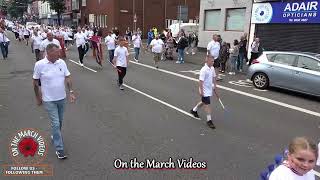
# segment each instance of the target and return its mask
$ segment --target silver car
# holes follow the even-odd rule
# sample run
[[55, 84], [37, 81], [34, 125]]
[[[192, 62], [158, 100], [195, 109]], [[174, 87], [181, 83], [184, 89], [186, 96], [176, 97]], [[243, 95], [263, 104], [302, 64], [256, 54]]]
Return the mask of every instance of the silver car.
[[269, 86], [277, 87], [295, 91], [312, 95], [320, 97], [320, 54], [311, 53], [291, 52], [269, 51], [265, 51], [258, 59], [254, 60], [251, 66], [249, 67], [247, 77], [252, 80], [254, 86], [259, 89], [265, 89]]

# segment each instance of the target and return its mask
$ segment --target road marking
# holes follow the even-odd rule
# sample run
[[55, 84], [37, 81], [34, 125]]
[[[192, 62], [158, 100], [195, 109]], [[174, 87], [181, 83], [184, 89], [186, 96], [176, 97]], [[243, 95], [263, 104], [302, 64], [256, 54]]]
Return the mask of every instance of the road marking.
[[[315, 116], [320, 117], [320, 113], [318, 112], [313, 111], [309, 110], [296, 106], [281, 102], [277, 101], [267, 98], [256, 95], [255, 95], [241, 91], [227, 87], [219, 85], [217, 87], [221, 89], [222, 89], [239, 94], [249, 97], [257, 99], [274, 104], [284, 107], [294, 110], [298, 111], [311, 115]], [[169, 71], [161, 69], [156, 70], [158, 71], [163, 72], [169, 74], [186, 79], [197, 82], [200, 80], [190, 77], [184, 75]], [[131, 59], [130, 62], [134, 64], [152, 69], [157, 69], [155, 67], [148, 65], [132, 61]]]
[[145, 93], [130, 86], [126, 84], [122, 84], [126, 87], [130, 89], [147, 97], [164, 105], [173, 109], [177, 111], [195, 119], [200, 120], [199, 118], [196, 118], [191, 114], [177, 107], [163, 101], [150, 95]]
[[[97, 73], [97, 71], [85, 66], [82, 66], [85, 68], [93, 72]], [[73, 60], [70, 59], [68, 60], [80, 66], [81, 68], [81, 65], [77, 62]]]

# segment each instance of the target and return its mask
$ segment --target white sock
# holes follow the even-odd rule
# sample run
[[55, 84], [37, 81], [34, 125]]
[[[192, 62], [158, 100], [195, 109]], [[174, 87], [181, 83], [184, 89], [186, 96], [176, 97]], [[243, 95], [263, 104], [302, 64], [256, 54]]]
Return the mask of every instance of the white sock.
[[207, 115], [207, 121], [210, 121], [211, 119], [211, 115], [209, 115], [211, 114]]
[[198, 110], [198, 106], [197, 105], [193, 108], [193, 112], [194, 110], [195, 112]]

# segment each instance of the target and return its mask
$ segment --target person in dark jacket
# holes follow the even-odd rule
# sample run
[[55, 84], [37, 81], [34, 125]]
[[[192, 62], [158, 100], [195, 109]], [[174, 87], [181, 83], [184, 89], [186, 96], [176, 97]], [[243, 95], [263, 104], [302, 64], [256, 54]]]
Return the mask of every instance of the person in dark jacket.
[[245, 36], [243, 36], [240, 38], [239, 49], [239, 56], [237, 60], [237, 70], [240, 72], [244, 71], [243, 70], [243, 65], [247, 58], [246, 59], [247, 49], [247, 40]]
[[221, 68], [220, 72], [223, 73], [225, 73], [226, 65], [227, 61], [229, 58], [229, 53], [230, 43], [228, 48], [228, 44], [225, 42], [223, 42], [222, 45], [220, 52], [221, 53], [220, 58]]

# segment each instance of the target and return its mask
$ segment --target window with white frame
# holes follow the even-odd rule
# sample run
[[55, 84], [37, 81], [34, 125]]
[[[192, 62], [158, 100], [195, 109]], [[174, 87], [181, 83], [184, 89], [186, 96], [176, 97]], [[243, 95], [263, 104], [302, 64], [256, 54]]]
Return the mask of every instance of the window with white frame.
[[205, 10], [204, 17], [205, 15], [204, 21], [205, 19], [204, 26], [204, 30], [210, 31], [211, 30], [219, 30], [220, 28], [221, 15], [221, 11], [220, 9], [216, 9], [214, 10]]
[[226, 30], [229, 31], [244, 31], [245, 22], [245, 18], [246, 8], [238, 8], [236, 9], [227, 9], [226, 12]]

